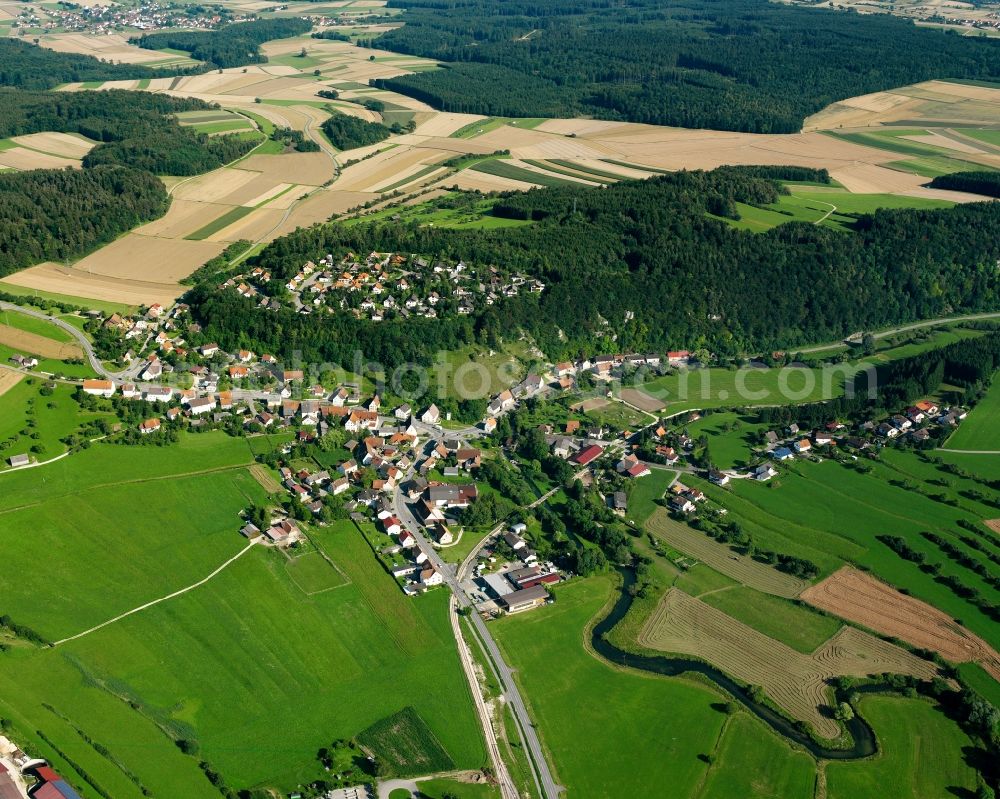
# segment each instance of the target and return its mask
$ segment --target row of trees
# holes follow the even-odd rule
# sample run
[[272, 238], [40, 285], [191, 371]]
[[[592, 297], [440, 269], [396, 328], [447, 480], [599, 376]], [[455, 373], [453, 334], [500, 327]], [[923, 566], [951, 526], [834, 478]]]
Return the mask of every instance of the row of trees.
[[185, 51], [193, 58], [219, 68], [235, 67], [267, 62], [267, 57], [260, 51], [260, 45], [271, 40], [297, 36], [308, 32], [312, 27], [310, 21], [300, 18], [275, 18], [227, 25], [212, 31], [178, 31], [171, 30], [146, 34], [135, 38], [130, 41], [142, 48], [154, 50], [173, 49]]
[[734, 167], [710, 172], [680, 173], [598, 189], [559, 187], [500, 197], [494, 205], [494, 214], [538, 220], [534, 224], [505, 229], [451, 230], [420, 226], [404, 220], [383, 220], [359, 225], [323, 224], [273, 241], [256, 259], [280, 282], [295, 274], [305, 261], [330, 253], [392, 251], [496, 265], [539, 277], [547, 284], [544, 292], [513, 297], [479, 309], [470, 316], [371, 322], [343, 314], [318, 317], [256, 309], [256, 303], [208, 285], [196, 289], [191, 300], [209, 336], [228, 347], [247, 346], [258, 351], [302, 351], [305, 359], [348, 363], [356, 350], [391, 367], [407, 361], [428, 362], [435, 352], [475, 342], [493, 347], [516, 330], [528, 330], [548, 356], [559, 359], [602, 351], [640, 351], [706, 347], [722, 356], [787, 348], [811, 341], [836, 339], [852, 332], [951, 313], [996, 310], [1000, 278], [994, 265], [1000, 257], [1000, 203], [969, 204], [941, 210], [885, 210], [861, 217], [852, 233], [792, 221], [760, 235], [739, 230], [708, 215], [709, 204], [767, 200], [777, 191], [770, 182]]
[[1000, 42], [944, 34], [889, 15], [860, 15], [828, 10], [798, 8], [762, 0], [689, 0], [679, 7], [657, 0], [612, 4], [599, 0], [506, 0], [502, 4], [492, 0], [390, 0], [389, 6], [404, 8], [406, 24], [377, 38], [375, 46], [450, 62], [449, 68], [379, 81], [380, 85], [413, 95], [443, 110], [514, 116], [593, 116], [659, 124], [774, 133], [799, 131], [804, 118], [834, 101], [936, 77], [983, 78], [1000, 75]]

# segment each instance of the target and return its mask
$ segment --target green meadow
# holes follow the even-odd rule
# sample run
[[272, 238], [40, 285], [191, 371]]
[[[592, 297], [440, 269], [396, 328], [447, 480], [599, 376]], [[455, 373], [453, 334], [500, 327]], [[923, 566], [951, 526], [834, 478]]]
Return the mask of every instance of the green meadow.
[[880, 753], [870, 760], [854, 762], [829, 762], [826, 767], [827, 795], [831, 799], [853, 799], [864, 796], [886, 799], [921, 799], [935, 797], [975, 795], [976, 774], [966, 761], [963, 750], [972, 745], [970, 739], [938, 709], [923, 700], [870, 696], [860, 702], [860, 711], [873, 727], [880, 741]]
[[989, 390], [950, 437], [944, 447], [951, 449], [980, 450], [1000, 450], [1000, 380], [995, 378]]
[[[910, 561], [904, 560], [875, 537], [879, 535], [901, 536], [913, 549], [925, 553], [928, 562], [941, 563], [940, 574], [954, 576], [992, 601], [1000, 600], [1000, 593], [978, 575], [948, 559], [919, 533], [932, 530], [963, 550], [967, 548], [958, 541], [958, 519], [984, 519], [970, 501], [955, 507], [930, 497], [940, 493], [945, 499], [956, 490], [933, 485], [911, 472], [919, 461], [910, 453], [893, 453], [886, 464], [873, 463], [871, 473], [865, 474], [831, 460], [820, 463], [797, 462], [767, 484], [738, 479], [722, 489], [702, 480], [693, 481], [729, 512], [729, 518], [738, 522], [760, 547], [810, 559], [825, 576], [847, 561], [866, 567], [891, 584], [904, 589], [960, 620], [995, 646], [1000, 642], [1000, 632], [995, 624], [972, 603], [961, 598]], [[910, 473], [896, 467], [894, 455], [904, 459]], [[969, 550], [976, 560], [981, 556]]]
[[[219, 796], [196, 764], [204, 759], [234, 790], [271, 787], [285, 793], [324, 774], [315, 753], [339, 738], [350, 738], [409, 707], [458, 769], [482, 768], [485, 754], [447, 617], [447, 593], [441, 589], [416, 600], [404, 596], [351, 522], [310, 531], [316, 550], [291, 566], [285, 554], [256, 546], [204, 584], [53, 649], [19, 643], [0, 657], [0, 714], [11, 719], [17, 735], [78, 784], [124, 799], [145, 795], [197, 797]], [[1, 477], [5, 497], [16, 496], [20, 507], [0, 511], [0, 546], [6, 565], [0, 578], [5, 613], [49, 639], [75, 633], [203, 579], [248, 544], [238, 535], [240, 509], [263, 498], [263, 491], [245, 468], [251, 458], [245, 440], [205, 434], [185, 436], [177, 446], [163, 448], [96, 446], [44, 469]], [[320, 549], [336, 564], [334, 579], [319, 560]], [[41, 551], [47, 565], [37, 568]]]
[[726, 717], [711, 707], [721, 696], [707, 686], [681, 679], [658, 678], [614, 668], [596, 657], [584, 647], [585, 628], [600, 614], [611, 596], [613, 584], [608, 576], [575, 581], [559, 588], [553, 605], [495, 622], [491, 628], [529, 701], [531, 717], [555, 763], [555, 777], [571, 797], [649, 796], [649, 786], [670, 786], [671, 796], [692, 796], [709, 769], [699, 756], [714, 751]]
[[[44, 382], [40, 378], [27, 377], [0, 396], [0, 476], [7, 465], [6, 460], [13, 455], [26, 454], [34, 447], [39, 447], [42, 451], [29, 453], [39, 460], [47, 460], [62, 454], [66, 449], [63, 439], [79, 430], [80, 425], [100, 417], [102, 413], [90, 412], [83, 413], [72, 396], [74, 387], [66, 385], [57, 385], [47, 397], [42, 393]], [[0, 494], [0, 509], [7, 505], [14, 496], [20, 500], [21, 494]], [[4, 481], [16, 481], [18, 477], [11, 475], [0, 477]], [[8, 487], [0, 482], [0, 487]]]

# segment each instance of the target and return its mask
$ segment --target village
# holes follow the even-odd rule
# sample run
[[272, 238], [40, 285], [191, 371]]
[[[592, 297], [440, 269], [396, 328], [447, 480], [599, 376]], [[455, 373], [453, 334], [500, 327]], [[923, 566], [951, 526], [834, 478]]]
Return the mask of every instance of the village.
[[[923, 400], [882, 420], [832, 421], [818, 429], [802, 429], [795, 423], [763, 433], [748, 469], [722, 471], [695, 455], [696, 443], [685, 428], [712, 410], [661, 415], [643, 411], [647, 420], [636, 426], [587, 424], [568, 409], [587, 407], [586, 395], [627, 408], [613, 388], [628, 374], [641, 368], [655, 374], [698, 369], [704, 357], [685, 350], [639, 354], [608, 354], [542, 366], [512, 386], [488, 398], [485, 415], [474, 424], [455, 421], [432, 401], [416, 408], [404, 400], [385, 404], [378, 393], [363, 393], [360, 379], [326, 386], [302, 369], [286, 369], [274, 355], [243, 350], [228, 353], [215, 343], [187, 344], [204, 338], [183, 302], [168, 310], [155, 304], [134, 318], [115, 314], [90, 321], [97, 329], [118, 336], [129, 349], [122, 360], [128, 368], [103, 379], [83, 379], [78, 391], [87, 398], [145, 403], [141, 421], [127, 434], [152, 439], [171, 430], [219, 427], [248, 436], [292, 434], [271, 466], [287, 500], [243, 521], [241, 532], [249, 541], [289, 550], [308, 542], [307, 526], [349, 516], [359, 526], [378, 560], [408, 596], [445, 584], [449, 574], [440, 556], [465, 536], [464, 511], [478, 501], [483, 484], [475, 478], [485, 459], [510, 457], [496, 431], [502, 417], [542, 402], [556, 414], [538, 427], [551, 455], [565, 462], [568, 473], [603, 495], [609, 509], [623, 519], [628, 511], [628, 484], [660, 469], [701, 475], [720, 487], [735, 479], [771, 480], [787, 461], [843, 453], [856, 458], [857, 453], [903, 441], [918, 447], [931, 439], [933, 429], [953, 429], [967, 413]], [[529, 609], [550, 600], [546, 586], [571, 576], [549, 562], [540, 562], [522, 524], [501, 522], [492, 529], [469, 533], [480, 538], [455, 576], [483, 618]], [[351, 259], [344, 271], [369, 289], [391, 283], [418, 291], [414, 266], [436, 281], [460, 285], [472, 277], [466, 268], [372, 253], [363, 265]], [[675, 479], [660, 500], [678, 519], [695, 514], [706, 494]], [[10, 359], [15, 368], [31, 371], [39, 359], [19, 353]], [[29, 452], [7, 457], [11, 469], [35, 465]], [[323, 449], [325, 469], [301, 453]], [[325, 272], [310, 267], [305, 279], [318, 281]], [[252, 274], [262, 286], [268, 284], [266, 273]]]
[[332, 253], [321, 258], [318, 264], [308, 260], [285, 284], [273, 279], [271, 272], [261, 267], [229, 278], [219, 287], [224, 290], [234, 290], [241, 296], [257, 300], [260, 307], [275, 311], [292, 307], [300, 313], [345, 311], [374, 322], [395, 318], [423, 317], [431, 319], [451, 315], [469, 315], [481, 307], [493, 305], [502, 298], [516, 297], [521, 293], [542, 293], [546, 287], [541, 280], [493, 266], [478, 268], [461, 261], [453, 263], [404, 254], [373, 252], [363, 259], [350, 252], [337, 264]]
[[40, 17], [38, 9], [29, 6], [20, 12], [16, 23], [20, 27], [50, 31], [87, 33], [93, 35], [109, 35], [117, 32], [167, 29], [175, 27], [198, 30], [212, 30], [225, 23], [246, 21], [255, 18], [251, 15], [234, 15], [231, 11], [220, 6], [192, 6], [180, 3], [159, 4], [144, 2], [134, 6], [114, 3], [103, 5], [83, 5], [67, 2], [44, 7], [45, 21]]

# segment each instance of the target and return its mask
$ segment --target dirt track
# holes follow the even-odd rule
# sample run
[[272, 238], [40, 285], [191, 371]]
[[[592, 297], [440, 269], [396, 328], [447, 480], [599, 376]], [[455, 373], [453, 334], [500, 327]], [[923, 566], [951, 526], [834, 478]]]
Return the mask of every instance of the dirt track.
[[809, 656], [798, 652], [678, 589], [670, 589], [639, 634], [638, 641], [643, 646], [661, 651], [701, 657], [743, 682], [761, 686], [770, 698], [793, 717], [808, 722], [823, 736], [831, 738], [838, 736], [839, 727], [826, 710], [829, 692], [826, 680], [842, 675], [862, 677], [887, 672], [911, 675], [930, 680], [938, 671], [933, 664], [854, 628], [844, 627]]
[[901, 593], [890, 586], [854, 568], [844, 567], [826, 579], [802, 593], [801, 598], [808, 603], [885, 635], [893, 636], [914, 646], [935, 651], [948, 660], [957, 663], [972, 661], [977, 662], [996, 679], [1000, 681], [1000, 655], [984, 641], [932, 606]]
[[23, 378], [23, 374], [6, 369], [0, 369], [0, 396], [1, 396], [18, 384]]

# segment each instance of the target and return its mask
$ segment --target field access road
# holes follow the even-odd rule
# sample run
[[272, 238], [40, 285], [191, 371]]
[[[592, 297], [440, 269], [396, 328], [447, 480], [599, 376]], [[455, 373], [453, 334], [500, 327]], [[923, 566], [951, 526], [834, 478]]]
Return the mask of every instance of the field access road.
[[404, 499], [401, 489], [397, 487], [393, 495], [393, 509], [405, 527], [411, 531], [422, 551], [426, 553], [430, 563], [441, 575], [452, 592], [459, 607], [472, 610], [468, 617], [473, 631], [491, 662], [502, 687], [508, 705], [511, 709], [530, 759], [543, 799], [558, 799], [563, 790], [554, 780], [539, 739], [513, 675], [513, 671], [508, 665], [481, 616], [475, 611], [471, 600], [459, 583], [454, 568], [443, 561], [432, 545], [423, 534], [423, 528]]

